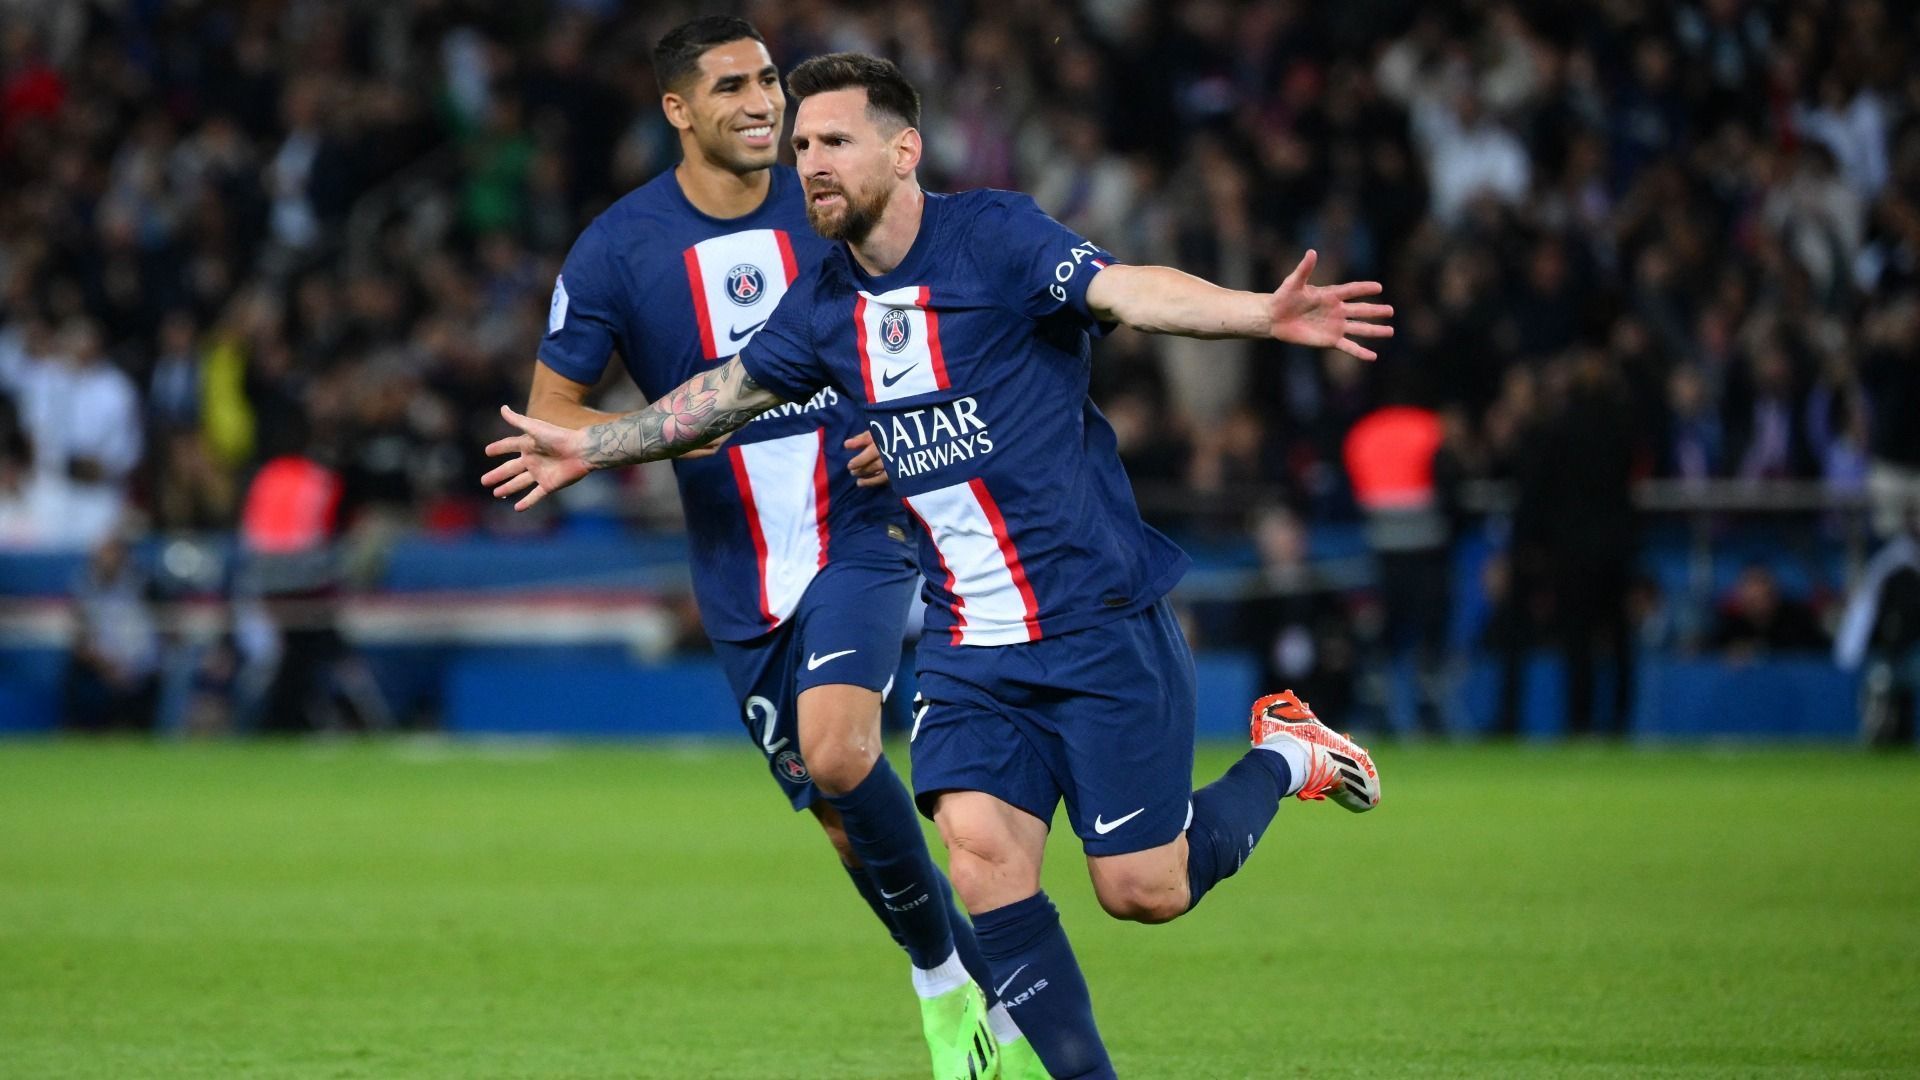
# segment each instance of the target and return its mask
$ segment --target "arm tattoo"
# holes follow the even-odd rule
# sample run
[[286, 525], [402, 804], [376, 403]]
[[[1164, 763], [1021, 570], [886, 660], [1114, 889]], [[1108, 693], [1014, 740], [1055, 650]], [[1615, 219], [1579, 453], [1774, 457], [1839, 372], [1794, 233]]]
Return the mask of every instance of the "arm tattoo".
[[583, 459], [596, 470], [675, 456], [741, 427], [761, 413], [780, 403], [781, 399], [755, 382], [736, 357], [719, 367], [696, 376], [642, 410], [587, 428]]

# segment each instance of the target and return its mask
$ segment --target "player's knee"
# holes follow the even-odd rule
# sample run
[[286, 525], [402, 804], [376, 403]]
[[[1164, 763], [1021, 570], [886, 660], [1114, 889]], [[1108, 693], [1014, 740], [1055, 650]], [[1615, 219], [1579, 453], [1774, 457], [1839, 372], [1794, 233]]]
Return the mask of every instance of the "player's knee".
[[1004, 864], [1004, 858], [996, 859], [991, 847], [959, 835], [951, 839], [949, 850], [949, 879], [963, 903], [970, 905], [984, 894]]
[[982, 835], [961, 833], [949, 837], [949, 878], [963, 905], [970, 910], [987, 910], [1024, 897], [1037, 890], [1037, 883], [1024, 880], [1029, 876], [1020, 872], [1013, 845], [996, 841]]
[[1096, 895], [1103, 909], [1113, 918], [1147, 924], [1157, 924], [1171, 921], [1183, 914], [1189, 906], [1186, 890], [1166, 883], [1151, 883], [1135, 878], [1123, 878], [1115, 880], [1096, 883]]
[[806, 763], [815, 785], [828, 795], [843, 795], [855, 789], [870, 773], [878, 759], [878, 747], [852, 740], [830, 740], [806, 751]]
[[799, 696], [797, 708], [800, 748], [815, 786], [832, 797], [852, 792], [870, 774], [881, 753], [880, 731], [878, 719], [879, 694], [858, 687], [833, 685], [810, 688]]
[[1038, 892], [1047, 831], [1044, 821], [982, 792], [961, 790], [942, 793], [935, 799], [934, 816], [949, 855], [949, 877], [968, 912], [977, 914], [1026, 899]]

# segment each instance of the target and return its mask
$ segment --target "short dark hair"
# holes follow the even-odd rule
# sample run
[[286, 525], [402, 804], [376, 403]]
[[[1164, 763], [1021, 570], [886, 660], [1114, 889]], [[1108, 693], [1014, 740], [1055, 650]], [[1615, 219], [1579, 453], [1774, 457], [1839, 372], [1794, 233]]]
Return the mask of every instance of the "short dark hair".
[[790, 74], [788, 80], [790, 95], [798, 100], [817, 94], [855, 87], [865, 88], [867, 94], [869, 111], [886, 115], [909, 127], [919, 127], [921, 100], [918, 92], [894, 63], [888, 60], [859, 53], [841, 52], [814, 57], [798, 65]]
[[740, 17], [728, 15], [709, 15], [695, 18], [677, 26], [664, 35], [653, 49], [652, 60], [657, 84], [662, 91], [675, 90], [684, 85], [689, 77], [698, 73], [700, 57], [713, 48], [739, 40], [751, 40], [764, 43], [764, 39], [751, 23]]

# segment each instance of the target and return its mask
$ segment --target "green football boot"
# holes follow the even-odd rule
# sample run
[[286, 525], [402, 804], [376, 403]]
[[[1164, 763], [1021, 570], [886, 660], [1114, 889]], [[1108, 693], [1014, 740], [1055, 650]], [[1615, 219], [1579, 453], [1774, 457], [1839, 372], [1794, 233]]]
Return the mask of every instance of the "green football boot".
[[933, 1080], [1000, 1080], [1000, 1049], [987, 1023], [987, 1004], [978, 986], [970, 980], [963, 985], [937, 997], [920, 999], [923, 1019], [923, 1031], [930, 1051]]
[[1021, 1038], [1000, 1044], [1000, 1077], [1004, 1080], [1049, 1080], [1050, 1075], [1026, 1039]]

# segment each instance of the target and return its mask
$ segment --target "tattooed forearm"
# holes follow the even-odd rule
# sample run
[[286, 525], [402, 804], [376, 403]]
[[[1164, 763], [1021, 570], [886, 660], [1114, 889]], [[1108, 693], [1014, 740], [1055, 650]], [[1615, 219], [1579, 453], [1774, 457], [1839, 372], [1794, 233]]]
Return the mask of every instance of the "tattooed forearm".
[[690, 380], [646, 408], [585, 429], [586, 447], [582, 458], [597, 470], [676, 456], [745, 425], [752, 418], [780, 403], [781, 399], [756, 383], [736, 358]]

